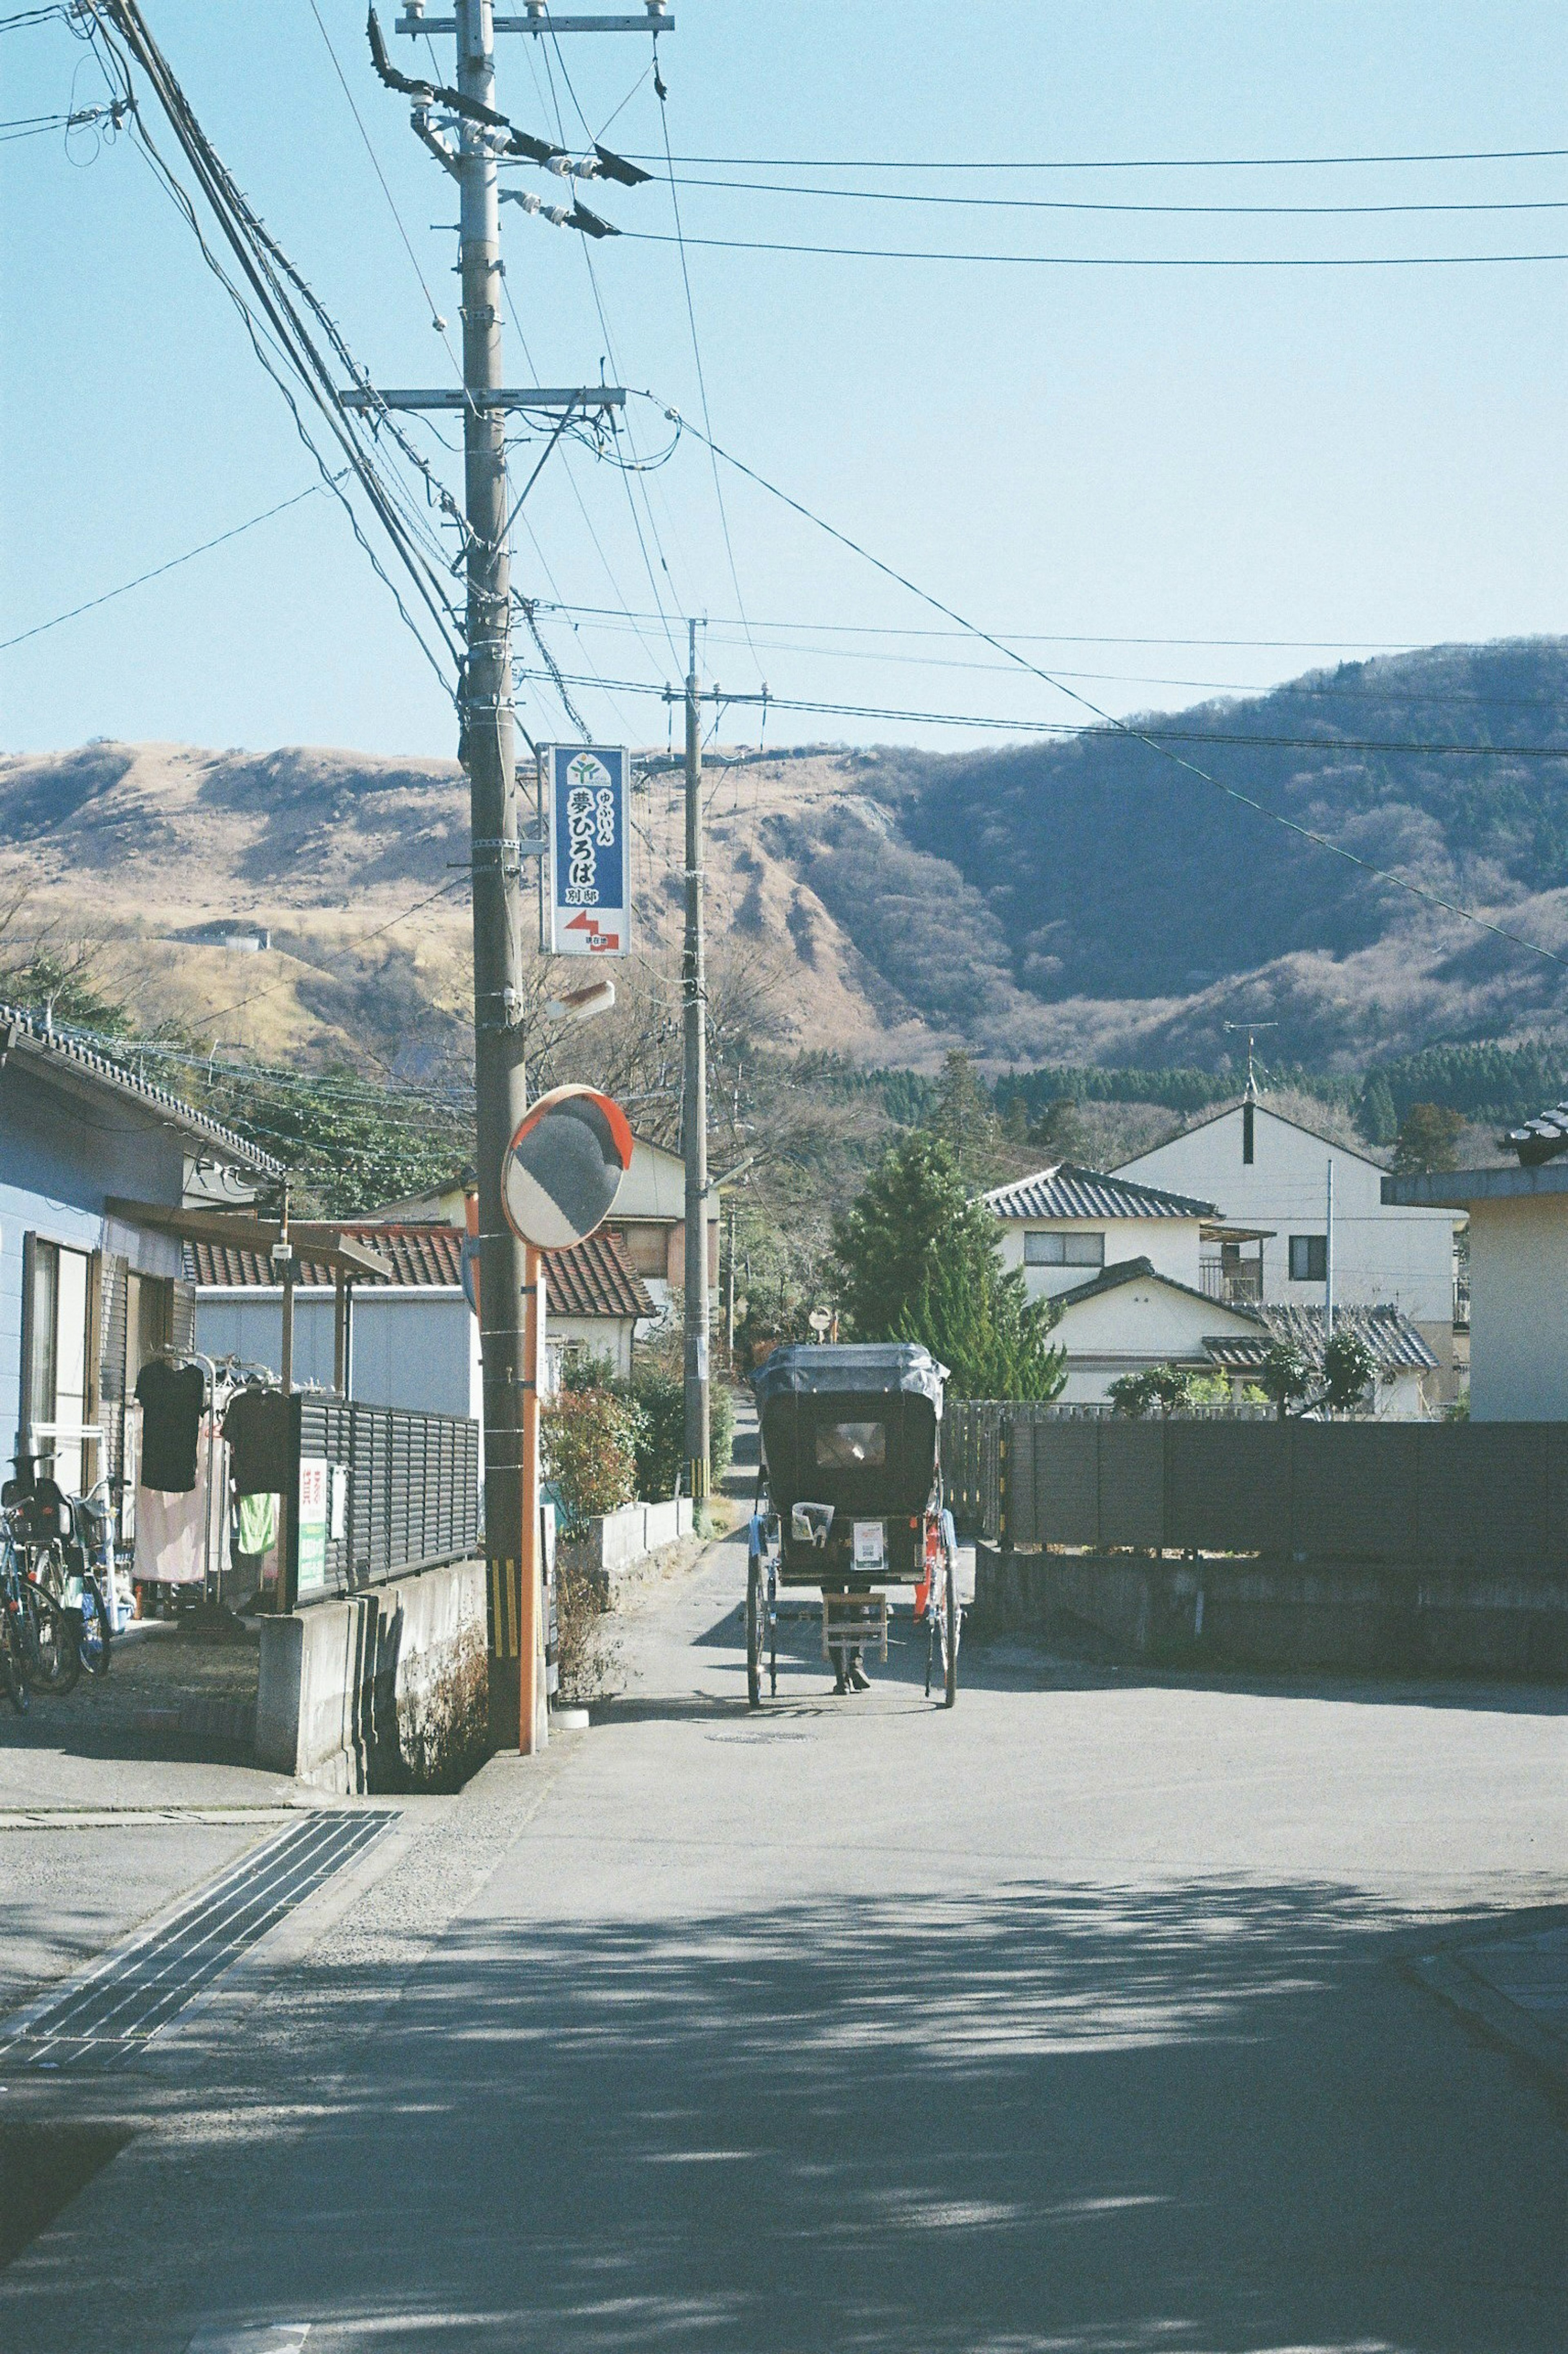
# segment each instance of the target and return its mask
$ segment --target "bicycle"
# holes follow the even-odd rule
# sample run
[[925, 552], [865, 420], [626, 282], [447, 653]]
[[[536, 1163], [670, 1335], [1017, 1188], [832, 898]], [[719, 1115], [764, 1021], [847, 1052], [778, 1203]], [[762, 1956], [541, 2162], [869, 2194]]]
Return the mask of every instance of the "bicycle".
[[79, 1640], [80, 1663], [95, 1678], [108, 1675], [112, 1632], [111, 1601], [116, 1552], [113, 1532], [113, 1497], [124, 1483], [105, 1476], [83, 1497], [73, 1500], [73, 1511], [79, 1527], [79, 1584], [82, 1629]]
[[99, 1499], [111, 1496], [121, 1483], [106, 1477], [84, 1498], [69, 1499], [51, 1478], [37, 1476], [26, 1458], [17, 1458], [18, 1476], [0, 1493], [11, 1551], [20, 1570], [22, 1622], [32, 1681], [39, 1689], [69, 1693], [83, 1668], [97, 1678], [108, 1673], [111, 1629], [108, 1596], [111, 1590], [114, 1557], [111, 1506]]
[[7, 1544], [0, 1557], [0, 1667], [13, 1707], [18, 1714], [26, 1715], [30, 1706], [30, 1683], [23, 1592], [26, 1585], [14, 1548]]

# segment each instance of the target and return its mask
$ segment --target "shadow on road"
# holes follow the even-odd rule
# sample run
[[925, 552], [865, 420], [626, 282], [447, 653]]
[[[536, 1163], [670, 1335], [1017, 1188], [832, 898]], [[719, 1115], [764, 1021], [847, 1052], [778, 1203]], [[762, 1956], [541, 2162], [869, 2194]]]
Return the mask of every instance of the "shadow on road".
[[[418, 1979], [364, 2066], [304, 2094], [299, 2122], [278, 2115], [199, 2153], [202, 2243], [188, 2257], [192, 2316], [232, 2329], [297, 2312], [324, 2349], [546, 2347], [575, 2354], [702, 2346], [728, 2354], [1198, 2354], [1265, 2348], [1555, 2354], [1561, 2345], [1563, 2151], [1535, 2103], [1386, 1967], [1410, 1942], [1368, 1903], [1334, 1884], [1087, 1887], [1026, 1881], [983, 1893], [861, 1897], [650, 1918], [471, 1922]], [[31, 2299], [68, 2291], [73, 2251], [69, 2223], [13, 2292], [25, 2344]], [[347, 2009], [366, 1993], [349, 1959], [330, 1989]]]

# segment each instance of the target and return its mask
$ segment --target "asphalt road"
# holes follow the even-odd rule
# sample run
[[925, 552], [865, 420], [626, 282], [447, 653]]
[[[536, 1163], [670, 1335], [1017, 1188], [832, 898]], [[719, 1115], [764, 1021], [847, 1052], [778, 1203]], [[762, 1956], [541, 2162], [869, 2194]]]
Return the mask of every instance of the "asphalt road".
[[735, 1543], [623, 1632], [635, 1690], [535, 1766], [499, 1761], [445, 1811], [433, 1808], [334, 1916], [297, 1924], [287, 1979], [161, 2077], [116, 2096], [142, 2130], [41, 2241], [0, 2277], [0, 2341], [38, 2354], [452, 2349], [816, 2354], [816, 2349], [1307, 2354], [1558, 2354], [1568, 2339], [1568, 2140], [1548, 2094], [1405, 1974], [1406, 1958], [1564, 1894], [1568, 1802], [1561, 1697], [1165, 1684], [969, 1647], [955, 1712], [926, 1703], [909, 1628], [870, 1696], [834, 1702], [808, 1628], [793, 1628], [777, 1702], [748, 1713], [737, 1619], [745, 1556]]

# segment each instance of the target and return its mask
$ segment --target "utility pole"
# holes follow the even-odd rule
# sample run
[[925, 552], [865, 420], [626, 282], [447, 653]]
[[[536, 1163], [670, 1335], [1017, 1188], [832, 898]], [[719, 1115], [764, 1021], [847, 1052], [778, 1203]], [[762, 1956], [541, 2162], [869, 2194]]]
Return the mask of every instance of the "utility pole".
[[[426, 0], [408, 0], [395, 29], [413, 40], [451, 33], [457, 43], [457, 90], [403, 75], [392, 64], [372, 6], [368, 32], [375, 71], [385, 85], [411, 98], [415, 132], [459, 182], [463, 387], [387, 391], [356, 385], [340, 396], [350, 408], [463, 410], [467, 547], [466, 650], [461, 693], [460, 757], [470, 779], [474, 987], [478, 1268], [483, 1399], [486, 1543], [496, 1636], [510, 1621], [519, 1631], [518, 1748], [530, 1755], [546, 1734], [538, 1669], [542, 1615], [537, 1442], [546, 1301], [542, 1257], [514, 1235], [501, 1203], [503, 1158], [527, 1107], [521, 1029], [521, 908], [509, 906], [526, 856], [541, 854], [541, 838], [519, 839], [514, 746], [505, 432], [508, 412], [609, 410], [625, 405], [620, 387], [505, 387], [502, 372], [499, 156], [556, 164], [575, 191], [571, 209], [506, 191], [557, 226], [598, 238], [615, 231], [575, 196], [579, 177], [606, 177], [634, 187], [651, 175], [596, 143], [591, 154], [573, 163], [563, 149], [519, 132], [495, 106], [495, 31], [554, 40], [567, 34], [673, 30], [668, 0], [643, 0], [641, 14], [576, 16], [527, 0], [523, 13], [494, 16], [494, 0], [451, 0], [452, 14], [426, 15]], [[510, 1733], [504, 1701], [496, 1730]]]
[[736, 1198], [732, 1192], [729, 1208], [728, 1266], [726, 1323], [726, 1361], [733, 1378], [736, 1319], [736, 1260], [737, 1213]]
[[684, 1038], [683, 1135], [684, 1169], [684, 1443], [689, 1490], [694, 1504], [707, 1496], [710, 1457], [708, 1266], [707, 1261], [707, 1126], [705, 1033], [706, 1004], [703, 906], [701, 687], [697, 665], [695, 621], [689, 626], [689, 663], [685, 698], [685, 926], [683, 974]]
[[[518, 870], [518, 830], [511, 666], [510, 559], [506, 536], [505, 409], [470, 398], [464, 410], [465, 504], [469, 527], [466, 620], [467, 657], [462, 685], [461, 744], [470, 780], [480, 1284], [487, 1551], [497, 1578], [518, 1584], [519, 1748], [526, 1755], [535, 1747], [538, 1539], [524, 1517], [523, 1384], [534, 1370], [524, 1363], [525, 1253], [503, 1215], [501, 1194], [503, 1158], [527, 1106], [522, 1034], [511, 1025], [521, 983], [521, 923], [508, 920], [507, 895]], [[460, 246], [464, 393], [494, 392], [503, 387], [498, 173], [493, 143], [478, 120], [459, 122]], [[458, 0], [454, 10], [460, 91], [486, 109], [495, 106], [493, 0]]]

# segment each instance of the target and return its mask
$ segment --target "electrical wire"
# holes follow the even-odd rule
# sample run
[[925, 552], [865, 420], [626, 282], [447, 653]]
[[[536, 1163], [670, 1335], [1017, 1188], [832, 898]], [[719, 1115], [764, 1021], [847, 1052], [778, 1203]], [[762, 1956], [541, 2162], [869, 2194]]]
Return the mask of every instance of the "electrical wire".
[[[1425, 641], [1379, 642], [1365, 638], [1344, 641], [1171, 637], [1045, 633], [1008, 631], [1012, 643], [1119, 645], [1230, 650], [1254, 650], [1396, 653], [1420, 651]], [[758, 620], [752, 625], [757, 630], [805, 631], [827, 634], [946, 640], [968, 637], [969, 631], [877, 624], [844, 624], [814, 620], [808, 622]], [[615, 609], [563, 603], [555, 609], [565, 614], [611, 616], [618, 610], [630, 619], [650, 620], [651, 615], [631, 616], [624, 607]]]
[[[670, 144], [667, 89], [662, 78], [656, 82], [661, 122], [684, 298], [705, 426], [711, 437], [712, 426], [705, 376], [696, 322], [685, 241], [682, 224], [676, 179]], [[717, 462], [710, 446], [710, 464], [729, 572], [743, 628], [760, 683], [763, 668], [747, 621], [745, 602], [740, 587], [733, 544]]]
[[[788, 696], [769, 690], [766, 699], [770, 709], [924, 725], [977, 727], [1004, 732], [1044, 735], [1075, 740], [1120, 735], [1158, 748], [1177, 741], [1257, 748], [1292, 748], [1332, 754], [1349, 751], [1498, 759], [1568, 760], [1568, 747], [1488, 745], [1192, 729], [1121, 720], [1107, 713], [1099, 714], [1097, 724], [939, 711]], [[607, 683], [621, 692], [654, 695], [679, 703], [680, 689], [620, 678]], [[1097, 711], [1088, 699], [1060, 681], [1072, 673], [1033, 673], [1070, 699]], [[726, 704], [747, 705], [762, 702], [763, 696], [738, 693], [720, 696]], [[567, 683], [585, 686], [598, 682], [567, 673]], [[1233, 789], [1200, 771], [1205, 780], [1229, 794]]]
[[[651, 662], [656, 662], [655, 652], [632, 619], [630, 609], [620, 595], [620, 585], [603, 548], [583, 494], [570, 466], [568, 454], [563, 451], [561, 467], [612, 592], [620, 601], [619, 610], [627, 618]], [[502, 279], [503, 297], [526, 362], [536, 379], [538, 374], [508, 282]], [[546, 578], [556, 594], [556, 603], [550, 609], [566, 613], [570, 610], [559, 601], [558, 587], [528, 516], [522, 520], [538, 556]], [[584, 657], [592, 668], [591, 655], [585, 651]]]
[[442, 319], [390, 188], [315, 0], [307, 0], [368, 157], [428, 306], [432, 323], [440, 335], [457, 380], [462, 381], [462, 366]]
[[[665, 610], [637, 506], [630, 474], [623, 473], [629, 508], [652, 595], [673, 660], [678, 664], [680, 657], [669, 615]], [[582, 239], [583, 257], [606, 350], [619, 379], [620, 371], [590, 250]], [[538, 49], [546, 72], [549, 104], [563, 147], [567, 142], [548, 48]], [[653, 515], [645, 482], [641, 485], [649, 532], [659, 550], [660, 560], [673, 589], [673, 581]], [[567, 90], [586, 133], [588, 122], [577, 99], [556, 37], [551, 43], [560, 62]], [[535, 45], [528, 51], [530, 69], [538, 90], [538, 76], [534, 56]], [[636, 447], [628, 429], [629, 444], [636, 456]]]
[[[821, 157], [683, 156], [673, 159], [683, 167], [911, 172], [1014, 173], [1037, 172], [1206, 170], [1330, 168], [1408, 164], [1559, 160], [1568, 156], [1568, 147], [1534, 147], [1500, 150], [1413, 151], [1362, 154], [1092, 159], [959, 160]], [[660, 160], [655, 154], [639, 154], [628, 159], [650, 164]]]
[[[1107, 730], [1130, 741], [1142, 742], [1159, 757], [1257, 815], [1440, 912], [1451, 915], [1554, 964], [1568, 967], [1568, 958], [1383, 867], [1261, 802], [1170, 748], [1172, 742], [1205, 739], [1176, 733], [1165, 738], [1116, 717], [1074, 686], [1068, 686], [927, 590], [715, 443], [716, 453], [747, 479], [885, 577], [1031, 674], [1087, 710]], [[1541, 758], [1568, 758], [1554, 748], [1542, 751]], [[1341, 746], [1345, 748], [1383, 748], [1379, 747]], [[1455, 748], [1433, 747], [1434, 751], [1447, 751]], [[1517, 752], [1494, 757], [1519, 757]]]
[[[1298, 218], [1511, 214], [1568, 211], [1568, 198], [1545, 198], [1406, 201], [1330, 205], [1157, 203], [1089, 199], [977, 196], [934, 191], [865, 189], [723, 178], [683, 177], [678, 186], [746, 193], [845, 201], [984, 210], [1144, 217]], [[676, 186], [673, 162], [670, 166], [672, 184]]]
[[318, 482], [192, 549], [108, 591], [0, 642], [1, 653], [96, 609], [190, 562], [311, 498], [320, 495], [324, 486]]
[[[357, 936], [350, 945], [355, 951], [415, 917], [461, 885], [465, 878], [459, 876], [450, 879], [419, 900], [369, 931]], [[285, 988], [297, 985], [299, 976], [287, 973], [267, 986], [225, 1006], [206, 1010], [205, 1020], [216, 1023]]]
[[[1499, 253], [1351, 256], [1153, 256], [1009, 253], [1005, 252], [835, 246], [802, 241], [692, 236], [686, 244], [710, 249], [852, 259], [1033, 268], [1135, 270], [1349, 270], [1527, 265], [1568, 262], [1568, 250]], [[670, 245], [681, 241], [667, 233], [624, 228], [620, 233], [625, 239]]]
[[425, 477], [428, 493], [461, 522], [461, 514], [394, 420], [378, 412], [372, 427], [341, 402], [332, 369], [296, 304], [296, 295], [322, 328], [331, 347], [357, 385], [370, 388], [333, 320], [256, 215], [212, 146], [146, 26], [136, 0], [90, 0], [91, 37], [111, 88], [132, 101], [130, 60], [141, 66], [259, 310], [260, 315], [210, 249], [187, 194], [163, 158], [139, 111], [132, 114], [139, 147], [192, 232], [206, 262], [235, 303], [259, 358], [283, 395], [301, 438], [344, 509], [357, 540], [449, 695], [453, 684], [365, 535], [355, 509], [310, 433], [284, 372], [291, 376], [324, 419], [432, 621], [447, 661], [460, 669], [463, 643], [439, 571], [422, 550], [420, 525], [407, 514], [408, 493], [375, 463], [374, 448], [384, 429]]
[[[1379, 684], [1333, 684], [1303, 678], [1274, 683], [1174, 677], [1161, 674], [1057, 668], [1054, 675], [1084, 681], [1173, 688], [1241, 696], [1404, 704], [1427, 708], [1453, 706], [1556, 712], [1560, 706], [1555, 697], [1493, 695], [1460, 688], [1409, 691]], [[923, 652], [905, 654], [868, 645], [815, 645], [786, 642], [773, 648], [775, 653], [830, 662], [956, 671], [969, 674], [1012, 675], [1011, 665]], [[741, 646], [749, 641], [724, 624], [704, 621], [708, 642]], [[602, 618], [588, 620], [587, 626], [602, 633], [622, 633], [632, 626], [600, 608]], [[938, 637], [949, 643], [963, 632], [896, 632], [889, 634]], [[815, 623], [773, 624], [759, 622], [755, 627], [814, 631]], [[1021, 632], [1004, 632], [1011, 644], [1031, 642]], [[874, 634], [845, 624], [853, 635]]]

